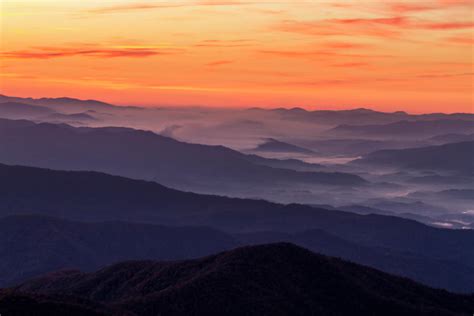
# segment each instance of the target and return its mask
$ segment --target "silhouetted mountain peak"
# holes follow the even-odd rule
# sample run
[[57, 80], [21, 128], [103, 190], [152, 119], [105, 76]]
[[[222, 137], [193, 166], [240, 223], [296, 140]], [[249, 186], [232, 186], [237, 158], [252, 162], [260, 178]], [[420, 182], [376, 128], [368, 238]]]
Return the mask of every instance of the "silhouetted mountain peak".
[[17, 291], [46, 295], [64, 295], [116, 307], [139, 316], [146, 316], [158, 313], [166, 315], [311, 315], [317, 311], [317, 315], [418, 315], [457, 315], [469, 314], [474, 306], [473, 297], [456, 295], [422, 286], [410, 280], [397, 277], [338, 259], [315, 254], [303, 248], [287, 243], [277, 243], [265, 245], [243, 247], [199, 259], [177, 262], [134, 261], [121, 263], [107, 267], [94, 273], [81, 273], [73, 272], [47, 275], [18, 286]]
[[18, 102], [27, 104], [32, 105], [49, 107], [60, 112], [65, 112], [82, 110], [97, 109], [109, 110], [132, 109], [141, 109], [137, 107], [125, 106], [118, 106], [101, 101], [95, 100], [86, 100], [67, 97], [50, 98], [46, 97], [41, 98], [37, 98], [25, 97], [27, 98], [8, 96], [4, 95], [0, 95], [0, 102]]
[[349, 112], [364, 113], [376, 113], [374, 112], [382, 113], [371, 109], [365, 108], [356, 108], [354, 109], [348, 110]]
[[273, 152], [292, 153], [309, 154], [314, 153], [312, 150], [291, 144], [272, 138], [266, 138], [263, 143], [259, 145], [253, 149], [254, 151]]

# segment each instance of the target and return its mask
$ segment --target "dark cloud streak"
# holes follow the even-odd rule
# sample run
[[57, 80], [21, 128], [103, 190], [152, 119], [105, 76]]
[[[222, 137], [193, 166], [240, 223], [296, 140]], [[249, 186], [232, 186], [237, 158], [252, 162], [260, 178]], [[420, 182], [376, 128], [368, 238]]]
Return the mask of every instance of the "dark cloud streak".
[[85, 49], [77, 48], [53, 48], [45, 47], [32, 50], [10, 51], [4, 52], [0, 52], [0, 56], [3, 58], [18, 59], [48, 59], [66, 57], [76, 57], [81, 56], [99, 58], [119, 58], [123, 57], [136, 58], [141, 58], [159, 55], [168, 55], [177, 52], [167, 51], [161, 51], [152, 49], [136, 48], [122, 48], [118, 49], [112, 48], [89, 48]]

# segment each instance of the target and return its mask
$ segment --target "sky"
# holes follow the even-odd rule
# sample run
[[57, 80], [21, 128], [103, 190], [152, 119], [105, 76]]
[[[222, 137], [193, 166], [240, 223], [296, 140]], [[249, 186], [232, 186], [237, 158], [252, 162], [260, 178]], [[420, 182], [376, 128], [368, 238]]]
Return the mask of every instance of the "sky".
[[66, 96], [87, 99], [98, 99], [116, 104], [153, 106], [168, 105], [184, 106], [193, 105], [229, 107], [302, 107], [310, 109], [340, 109], [364, 107], [385, 111], [403, 110], [414, 113], [435, 112], [474, 112], [473, 80], [474, 0], [422, 0], [418, 1], [390, 0], [280, 1], [262, 0], [208, 1], [60, 0], [0, 0], [0, 93], [13, 96], [50, 97]]

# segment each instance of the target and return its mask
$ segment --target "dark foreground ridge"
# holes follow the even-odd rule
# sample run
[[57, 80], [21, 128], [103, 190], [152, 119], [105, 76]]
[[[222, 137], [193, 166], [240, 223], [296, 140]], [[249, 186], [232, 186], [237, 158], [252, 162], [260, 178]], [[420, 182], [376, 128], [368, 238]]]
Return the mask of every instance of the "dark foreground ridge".
[[[200, 259], [176, 262], [135, 261], [116, 264], [94, 273], [84, 273], [73, 271], [51, 274], [25, 283], [4, 293], [0, 298], [0, 313], [7, 315], [62, 315], [62, 311], [79, 310], [75, 315], [134, 315], [138, 316], [159, 315], [415, 315], [471, 315], [474, 308], [474, 297], [452, 294], [446, 291], [433, 289], [418, 284], [412, 281], [338, 259], [315, 254], [305, 249], [285, 243], [240, 248]], [[23, 300], [29, 304], [14, 304]]]
[[[0, 165], [0, 215], [7, 218], [0, 220], [0, 287], [10, 286], [44, 273], [61, 269], [77, 268], [83, 271], [93, 271], [107, 264], [134, 259], [171, 260], [197, 258], [231, 248], [238, 244], [265, 244], [277, 242], [291, 242], [320, 253], [343, 258], [390, 273], [404, 276], [437, 288], [444, 288], [454, 292], [470, 293], [474, 291], [474, 230], [449, 230], [430, 227], [414, 221], [395, 217], [375, 215], [362, 215], [301, 205], [283, 205], [257, 200], [235, 199], [181, 192], [167, 188], [156, 183], [129, 179], [92, 172], [67, 172]], [[196, 227], [175, 228], [183, 225]], [[87, 224], [76, 221], [96, 222]], [[44, 216], [57, 218], [47, 220]], [[115, 223], [119, 221], [136, 224]], [[157, 227], [153, 225], [164, 225], [169, 227]], [[144, 226], [138, 223], [154, 224]], [[96, 223], [105, 221], [114, 223]]]

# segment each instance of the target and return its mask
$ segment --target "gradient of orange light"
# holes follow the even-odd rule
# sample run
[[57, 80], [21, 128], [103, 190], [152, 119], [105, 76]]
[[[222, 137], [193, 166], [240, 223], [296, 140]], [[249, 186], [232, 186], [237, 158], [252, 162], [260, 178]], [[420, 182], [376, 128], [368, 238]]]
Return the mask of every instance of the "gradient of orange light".
[[[96, 13], [97, 1], [58, 1], [48, 0], [26, 1], [6, 0], [1, 7], [1, 52], [34, 51], [43, 48], [82, 50], [91, 47], [110, 49], [150, 48], [167, 54], [144, 57], [101, 58], [81, 55], [46, 59], [1, 58], [0, 93], [23, 96], [68, 96], [84, 98], [96, 98], [119, 104], [241, 106], [305, 106], [311, 108], [341, 108], [364, 106], [385, 110], [407, 110], [413, 112], [453, 111], [473, 112], [473, 46], [463, 43], [449, 43], [446, 39], [454, 35], [472, 36], [472, 28], [449, 30], [404, 29], [402, 37], [390, 38], [361, 35], [355, 36], [316, 36], [280, 31], [277, 26], [282, 20], [321, 21], [332, 19], [377, 18], [394, 15], [379, 4], [350, 1], [343, 7], [317, 1], [278, 3], [263, 1], [241, 5], [203, 5], [198, 1], [182, 1], [183, 6], [166, 8], [129, 9], [133, 1], [106, 1], [105, 8], [127, 6], [128, 10]], [[448, 6], [442, 9], [409, 13], [419, 19], [434, 21], [464, 21], [473, 19], [462, 7]], [[168, 4], [177, 2], [166, 1], [146, 3]], [[360, 44], [353, 47], [343, 47], [345, 43]]]

